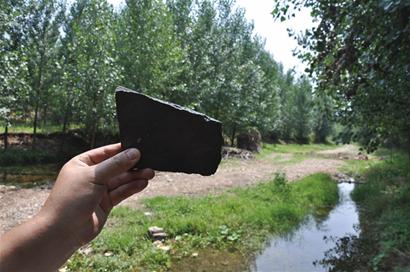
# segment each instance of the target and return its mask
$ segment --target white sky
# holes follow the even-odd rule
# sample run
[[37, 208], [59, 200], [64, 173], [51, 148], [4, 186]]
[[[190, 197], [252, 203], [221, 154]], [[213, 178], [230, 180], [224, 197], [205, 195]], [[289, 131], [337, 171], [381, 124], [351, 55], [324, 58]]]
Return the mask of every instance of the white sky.
[[297, 42], [292, 38], [288, 36], [287, 28], [289, 28], [297, 32], [297, 33], [306, 29], [314, 26], [309, 10], [303, 8], [300, 12], [296, 13], [296, 17], [288, 21], [282, 22], [279, 20], [274, 21], [272, 14], [274, 4], [274, 0], [237, 0], [238, 5], [245, 8], [247, 20], [254, 22], [255, 32], [266, 39], [266, 49], [272, 53], [275, 60], [281, 62], [284, 66], [285, 70], [294, 68], [297, 72], [302, 73], [306, 67], [298, 58], [293, 56], [292, 52], [297, 46]]
[[[291, 20], [283, 22], [273, 20], [273, 16], [271, 14], [274, 4], [274, 0], [237, 0], [238, 6], [245, 8], [247, 20], [254, 22], [255, 30], [260, 36], [266, 39], [266, 49], [272, 53], [276, 61], [281, 62], [284, 66], [285, 70], [294, 68], [297, 73], [302, 73], [306, 67], [298, 58], [292, 55], [292, 50], [297, 47], [297, 42], [292, 38], [288, 36], [287, 28], [290, 28], [298, 32], [314, 26], [314, 24], [308, 10], [304, 9], [297, 13], [295, 18]], [[116, 7], [124, 2], [124, 0], [107, 0]]]

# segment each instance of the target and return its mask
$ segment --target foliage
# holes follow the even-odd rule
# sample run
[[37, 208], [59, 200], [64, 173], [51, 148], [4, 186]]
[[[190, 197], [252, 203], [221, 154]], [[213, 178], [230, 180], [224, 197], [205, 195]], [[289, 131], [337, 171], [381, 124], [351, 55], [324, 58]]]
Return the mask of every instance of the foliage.
[[[26, 59], [22, 38], [24, 31], [24, 26], [23, 26], [25, 6], [23, 1], [11, 1], [7, 0], [0, 3], [0, 72], [0, 122], [5, 128], [5, 133], [7, 136], [7, 130], [14, 118], [16, 113], [19, 109], [18, 101], [24, 94], [26, 90], [26, 83], [24, 80], [24, 76], [27, 71]], [[5, 137], [5, 149], [7, 146], [7, 137]]]
[[273, 13], [275, 17], [283, 21], [295, 15], [295, 10], [305, 7], [309, 8], [318, 24], [301, 35], [291, 33], [298, 41], [301, 46], [297, 54], [310, 65], [309, 71], [316, 79], [319, 91], [330, 94], [336, 101], [338, 113], [344, 123], [352, 128], [349, 134], [345, 134], [345, 140], [357, 140], [366, 146], [370, 152], [385, 140], [392, 137], [397, 140], [403, 142], [407, 141], [410, 151], [410, 122], [408, 117], [410, 113], [410, 95], [408, 91], [410, 66], [410, 3], [406, 0], [363, 1], [327, 0], [314, 1], [310, 0], [301, 0], [283, 1], [277, 0]]
[[29, 12], [25, 18], [24, 22], [25, 28], [24, 40], [25, 54], [27, 58], [26, 66], [28, 71], [26, 81], [30, 88], [30, 92], [26, 101], [28, 108], [34, 110], [33, 125], [33, 144], [35, 144], [36, 135], [39, 117], [39, 111], [42, 109], [45, 116], [49, 107], [49, 103], [52, 102], [51, 96], [53, 87], [54, 87], [58, 64], [56, 60], [58, 52], [58, 48], [57, 44], [60, 36], [59, 30], [63, 14], [63, 5], [54, 0], [48, 0], [40, 1], [32, 0], [27, 2], [27, 9]]
[[79, 121], [84, 124], [91, 146], [95, 145], [95, 138], [99, 126], [106, 126], [113, 123], [114, 117], [114, 95], [112, 91], [119, 82], [122, 69], [118, 65], [116, 59], [115, 36], [113, 27], [115, 20], [113, 9], [106, 1], [94, 0], [84, 0], [74, 3], [67, 18], [66, 29], [67, 34], [64, 43], [67, 46], [63, 60], [68, 62], [66, 74], [72, 80], [70, 85], [63, 85], [71, 92], [75, 92], [75, 97], [71, 94], [70, 99], [79, 99], [76, 101], [77, 107], [76, 114]]
[[[210, 247], [233, 250], [245, 253], [260, 247], [271, 234], [279, 235], [291, 230], [301, 223], [308, 214], [318, 209], [335, 205], [338, 200], [337, 186], [327, 174], [315, 174], [302, 179], [295, 183], [289, 184], [282, 175], [278, 175], [274, 180], [251, 187], [235, 189], [217, 196], [205, 196], [196, 198], [182, 197], [159, 197], [145, 200], [145, 205], [154, 215], [146, 216], [142, 212], [123, 207], [114, 209], [112, 218], [113, 226], [104, 230], [97, 240], [91, 245], [95, 252], [87, 256], [77, 253], [68, 263], [68, 269], [74, 271], [101, 271], [105, 269], [112, 271], [131, 271], [137, 267], [150, 270], [163, 271], [172, 266], [172, 259], [186, 258], [199, 249]], [[147, 236], [147, 228], [154, 225], [163, 227], [169, 236], [165, 244], [170, 245], [173, 249], [167, 253], [154, 247]], [[114, 254], [110, 257], [104, 257], [103, 253], [109, 251]]]
[[315, 106], [313, 110], [313, 115], [314, 117], [312, 121], [313, 122], [314, 142], [317, 143], [326, 143], [330, 140], [327, 138], [334, 133], [334, 119], [333, 114], [334, 112], [332, 99], [328, 96], [320, 93], [318, 95], [317, 92], [313, 99], [313, 103], [315, 103]]
[[[60, 126], [64, 133], [72, 126], [81, 127], [82, 133], [92, 147], [97, 143], [97, 135], [116, 132], [114, 90], [119, 84], [202, 112], [222, 121], [224, 133], [233, 145], [237, 134], [251, 127], [259, 130], [264, 138], [275, 140], [280, 138], [306, 144], [311, 138], [314, 126], [313, 114], [320, 115], [321, 109], [313, 103], [312, 84], [305, 78], [297, 79], [294, 73], [283, 68], [265, 48], [265, 41], [254, 33], [253, 24], [245, 19], [244, 10], [236, 7], [235, 0], [167, 0], [128, 0], [122, 8], [116, 10], [104, 0], [82, 0], [72, 1], [50, 0], [2, 1], [1, 11], [0, 46], [1, 73], [0, 90], [0, 123], [7, 128], [31, 121], [34, 134], [49, 127]], [[326, 123], [320, 120], [321, 131], [326, 131]]]

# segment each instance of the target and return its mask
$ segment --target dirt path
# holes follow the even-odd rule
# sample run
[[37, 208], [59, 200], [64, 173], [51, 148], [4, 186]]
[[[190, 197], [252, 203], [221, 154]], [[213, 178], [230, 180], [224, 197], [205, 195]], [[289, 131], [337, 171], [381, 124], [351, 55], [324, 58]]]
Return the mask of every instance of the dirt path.
[[[294, 180], [307, 175], [318, 172], [336, 173], [338, 168], [343, 164], [343, 156], [351, 155], [358, 152], [354, 146], [343, 146], [339, 148], [313, 153], [311, 157], [298, 162], [291, 162], [293, 154], [281, 154], [273, 153], [263, 159], [241, 160], [232, 160], [224, 161], [215, 175], [207, 177], [177, 173], [171, 173], [159, 172], [156, 176], [150, 183], [147, 189], [141, 193], [132, 197], [121, 204], [132, 207], [138, 207], [139, 199], [149, 197], [162, 195], [166, 196], [187, 195], [197, 195], [220, 192], [228, 188], [240, 186], [246, 186], [267, 180], [273, 176], [275, 172], [281, 172], [285, 173], [289, 180]], [[17, 189], [0, 185], [0, 234], [31, 217], [40, 209], [46, 198], [50, 190], [37, 188], [29, 189]]]

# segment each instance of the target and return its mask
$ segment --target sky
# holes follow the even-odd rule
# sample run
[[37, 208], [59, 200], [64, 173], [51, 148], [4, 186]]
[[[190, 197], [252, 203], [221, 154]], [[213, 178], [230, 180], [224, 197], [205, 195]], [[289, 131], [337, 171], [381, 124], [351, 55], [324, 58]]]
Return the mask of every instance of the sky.
[[[306, 67], [297, 57], [293, 56], [292, 52], [297, 46], [297, 42], [292, 38], [288, 36], [287, 28], [290, 28], [297, 32], [302, 31], [307, 28], [314, 26], [308, 9], [302, 9], [300, 12], [296, 13], [296, 17], [291, 20], [283, 22], [277, 21], [274, 20], [271, 14], [274, 4], [274, 0], [237, 0], [238, 7], [245, 7], [246, 17], [249, 21], [253, 21], [256, 33], [266, 39], [266, 49], [273, 54], [275, 60], [284, 64], [284, 70], [293, 69], [301, 75]], [[123, 4], [124, 0], [107, 0], [116, 7]]]
[[274, 5], [274, 0], [237, 0], [238, 6], [245, 8], [247, 20], [254, 22], [255, 32], [266, 39], [266, 49], [272, 53], [275, 60], [281, 62], [284, 66], [285, 70], [295, 68], [295, 72], [302, 73], [306, 67], [297, 57], [293, 56], [292, 51], [297, 47], [297, 43], [293, 38], [288, 36], [287, 28], [289, 28], [297, 32], [297, 33], [313, 26], [312, 18], [308, 9], [303, 9], [299, 12], [296, 13], [296, 17], [288, 21], [282, 22], [279, 20], [275, 21], [271, 13]]

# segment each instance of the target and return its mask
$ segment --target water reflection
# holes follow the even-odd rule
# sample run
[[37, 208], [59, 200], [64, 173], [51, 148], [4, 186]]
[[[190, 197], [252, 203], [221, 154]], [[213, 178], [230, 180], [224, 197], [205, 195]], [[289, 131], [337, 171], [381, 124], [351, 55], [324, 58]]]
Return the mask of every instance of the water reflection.
[[332, 264], [317, 261], [326, 258], [325, 253], [336, 246], [338, 241], [335, 237], [356, 236], [360, 233], [357, 227], [359, 223], [359, 217], [356, 205], [351, 199], [350, 194], [354, 188], [354, 184], [342, 183], [338, 185], [339, 189], [340, 200], [337, 206], [325, 217], [318, 218], [313, 216], [309, 217], [303, 225], [293, 233], [284, 237], [278, 238], [273, 238], [269, 244], [256, 259], [250, 270], [263, 272], [272, 271], [327, 271], [332, 268]]

